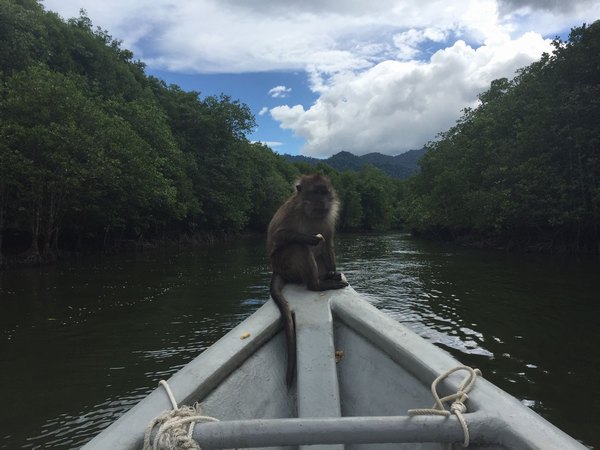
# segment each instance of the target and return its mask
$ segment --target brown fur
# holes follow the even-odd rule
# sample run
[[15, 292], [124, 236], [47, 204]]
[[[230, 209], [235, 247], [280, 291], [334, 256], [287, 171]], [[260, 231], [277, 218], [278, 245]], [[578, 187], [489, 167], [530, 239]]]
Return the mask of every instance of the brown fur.
[[281, 291], [286, 283], [305, 283], [308, 289], [318, 291], [343, 288], [348, 285], [336, 271], [336, 265], [333, 241], [339, 209], [339, 201], [329, 179], [319, 174], [301, 176], [296, 185], [296, 191], [277, 211], [269, 224], [267, 240], [267, 250], [270, 257], [273, 274], [270, 287], [271, 296], [279, 308], [283, 318], [287, 344], [288, 361], [286, 378], [288, 386], [293, 382], [296, 357], [295, 350], [295, 329], [293, 315]]

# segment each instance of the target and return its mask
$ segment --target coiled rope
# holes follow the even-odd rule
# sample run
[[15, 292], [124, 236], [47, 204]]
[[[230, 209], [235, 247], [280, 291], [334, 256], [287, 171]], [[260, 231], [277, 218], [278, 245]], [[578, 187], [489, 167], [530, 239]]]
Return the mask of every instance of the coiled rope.
[[[469, 447], [470, 439], [467, 423], [463, 415], [467, 410], [465, 403], [468, 399], [468, 394], [471, 390], [476, 380], [477, 376], [481, 376], [481, 371], [467, 366], [458, 366], [442, 374], [435, 379], [431, 386], [431, 391], [435, 401], [433, 407], [428, 409], [412, 409], [408, 410], [408, 416], [427, 415], [434, 415], [449, 416], [452, 414], [456, 415], [463, 429], [464, 437], [463, 447]], [[440, 398], [437, 392], [437, 387], [439, 383], [451, 375], [451, 374], [461, 370], [469, 372], [458, 388], [456, 393]], [[450, 410], [445, 410], [444, 402], [451, 402]]]
[[[158, 383], [163, 386], [171, 402], [173, 409], [165, 411], [151, 421], [145, 431], [143, 450], [201, 450], [200, 446], [192, 437], [194, 424], [200, 422], [214, 422], [219, 420], [212, 417], [202, 415], [200, 404], [196, 403], [192, 406], [187, 406], [179, 407], [167, 382], [162, 380]], [[152, 443], [151, 435], [155, 425], [159, 427]]]

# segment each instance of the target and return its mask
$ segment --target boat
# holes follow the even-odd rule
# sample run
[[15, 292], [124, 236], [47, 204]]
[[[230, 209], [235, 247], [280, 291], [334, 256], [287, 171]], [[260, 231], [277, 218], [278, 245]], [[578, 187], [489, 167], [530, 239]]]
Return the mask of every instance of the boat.
[[463, 366], [447, 352], [428, 342], [376, 308], [351, 287], [334, 291], [312, 292], [299, 285], [287, 285], [283, 291], [295, 315], [297, 339], [297, 362], [295, 382], [288, 388], [285, 379], [286, 368], [285, 339], [278, 310], [272, 299], [193, 360], [84, 446], [84, 450], [107, 450], [153, 448], [147, 443], [163, 438], [169, 427], [161, 416], [173, 411], [191, 411], [183, 426], [196, 422], [185, 434], [201, 448], [275, 448], [292, 447], [333, 450], [350, 449], [367, 450], [404, 449], [439, 449], [441, 444], [467, 445], [473, 449], [582, 449], [586, 447], [550, 423], [510, 395], [488, 381], [475, 370]]

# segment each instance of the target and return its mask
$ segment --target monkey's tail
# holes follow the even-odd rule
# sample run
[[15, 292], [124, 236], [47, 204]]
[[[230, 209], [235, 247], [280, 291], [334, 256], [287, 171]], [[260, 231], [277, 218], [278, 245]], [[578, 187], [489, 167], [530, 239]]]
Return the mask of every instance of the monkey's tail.
[[287, 301], [283, 295], [282, 290], [285, 283], [284, 279], [279, 275], [275, 273], [272, 276], [270, 286], [270, 292], [271, 296], [281, 312], [286, 339], [287, 349], [287, 366], [286, 381], [288, 388], [291, 386], [293, 381], [296, 367], [296, 346], [295, 325], [294, 318]]

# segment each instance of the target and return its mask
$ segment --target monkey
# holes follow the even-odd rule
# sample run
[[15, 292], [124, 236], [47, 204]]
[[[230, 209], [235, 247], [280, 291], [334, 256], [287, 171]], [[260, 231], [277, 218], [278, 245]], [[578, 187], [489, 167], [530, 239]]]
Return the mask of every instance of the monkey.
[[348, 284], [336, 270], [336, 262], [334, 248], [334, 233], [340, 204], [329, 178], [319, 174], [303, 175], [296, 184], [296, 190], [275, 213], [268, 227], [267, 238], [267, 252], [270, 258], [272, 273], [270, 285], [270, 294], [281, 313], [286, 337], [287, 353], [287, 366], [286, 381], [289, 389], [293, 381], [296, 364], [296, 345], [294, 317], [287, 301], [281, 292], [286, 283], [305, 284], [309, 290], [316, 291], [345, 288]]

